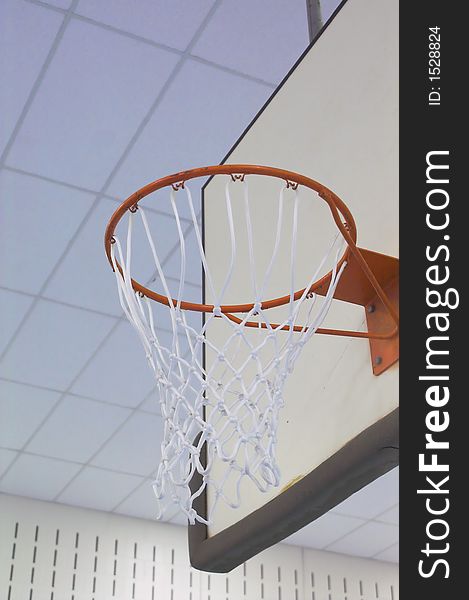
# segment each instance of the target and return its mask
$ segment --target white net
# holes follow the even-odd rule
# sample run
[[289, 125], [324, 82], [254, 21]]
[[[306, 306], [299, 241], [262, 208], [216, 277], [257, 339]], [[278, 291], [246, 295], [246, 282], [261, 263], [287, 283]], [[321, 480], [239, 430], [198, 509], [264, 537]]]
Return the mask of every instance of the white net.
[[[224, 193], [229, 236], [226, 242], [230, 247], [230, 260], [224, 281], [216, 290], [203, 245], [203, 238], [189, 187], [170, 189], [170, 200], [179, 236], [180, 266], [177, 295], [173, 301], [144, 209], [129, 211], [125, 246], [114, 235], [111, 253], [122, 308], [139, 335], [157, 383], [161, 413], [164, 420], [164, 433], [161, 449], [161, 459], [153, 486], [158, 502], [158, 516], [162, 516], [167, 506], [178, 506], [192, 524], [197, 521], [209, 524], [220, 501], [235, 509], [241, 503], [241, 483], [247, 478], [262, 492], [279, 485], [280, 475], [276, 459], [278, 415], [283, 403], [284, 385], [303, 347], [322, 323], [328, 311], [345, 262], [338, 268], [339, 259], [343, 252], [344, 242], [340, 234], [334, 236], [322, 260], [308, 282], [303, 282], [304, 291], [299, 299], [294, 300], [298, 226], [298, 190], [293, 190], [292, 216], [288, 234], [290, 277], [285, 283], [290, 289], [282, 320], [273, 325], [269, 310], [263, 309], [263, 298], [278, 255], [284, 228], [285, 183], [272, 203], [276, 216], [276, 227], [270, 260], [260, 281], [256, 274], [254, 245], [248, 177], [233, 182], [228, 175]], [[133, 290], [131, 279], [132, 247], [132, 228], [135, 219], [141, 219], [164, 295], [168, 298], [171, 329], [170, 342], [166, 334], [162, 337], [154, 308], [158, 304]], [[176, 199], [184, 196], [194, 229], [205, 276], [205, 286], [215, 306], [197, 327], [181, 307], [186, 285], [188, 260], [185, 238]], [[237, 251], [237, 223], [233, 215], [232, 185], [242, 186], [245, 237], [251, 269], [246, 272], [252, 287], [253, 307], [236, 318], [221, 311], [221, 307], [228, 304], [226, 294], [232, 280]], [[333, 264], [331, 282], [324, 298], [309, 293], [309, 289], [323, 272], [328, 260]], [[194, 500], [209, 488], [213, 500], [207, 513], [194, 508]], [[214, 461], [223, 463], [222, 475], [213, 476]], [[210, 331], [223, 330], [221, 338]], [[255, 328], [245, 326], [249, 322], [256, 322]]]

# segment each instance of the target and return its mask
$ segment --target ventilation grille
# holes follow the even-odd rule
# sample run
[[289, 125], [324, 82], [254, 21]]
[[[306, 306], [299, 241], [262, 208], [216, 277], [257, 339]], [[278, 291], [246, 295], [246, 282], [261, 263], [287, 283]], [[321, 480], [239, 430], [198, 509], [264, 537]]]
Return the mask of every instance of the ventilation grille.
[[284, 545], [279, 545], [264, 552], [228, 574], [210, 574], [198, 572], [190, 567], [187, 552], [187, 536], [184, 528], [95, 511], [4, 495], [0, 495], [0, 597], [9, 600], [312, 600], [398, 600], [398, 570], [397, 565]]

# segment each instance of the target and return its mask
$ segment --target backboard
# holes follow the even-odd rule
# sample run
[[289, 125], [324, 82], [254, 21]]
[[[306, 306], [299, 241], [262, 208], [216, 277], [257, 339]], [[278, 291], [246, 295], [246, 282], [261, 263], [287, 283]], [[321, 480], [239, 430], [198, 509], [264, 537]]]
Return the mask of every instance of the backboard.
[[[222, 162], [268, 165], [301, 173], [326, 185], [346, 202], [357, 222], [359, 247], [398, 257], [398, 0], [347, 0], [339, 8]], [[241, 508], [219, 507], [210, 526], [198, 524], [189, 527], [191, 561], [194, 567], [210, 571], [228, 571], [247, 559], [298, 530], [398, 463], [398, 362], [377, 377], [372, 372], [368, 340], [329, 336], [314, 336], [306, 346], [285, 386], [285, 405], [280, 414], [277, 453], [281, 476], [280, 486], [262, 494], [251, 484], [243, 486]], [[221, 185], [215, 176], [203, 189], [203, 223], [205, 252], [221, 281], [229, 259]], [[323, 250], [333, 225], [324, 207], [302, 201], [298, 255], [302, 257], [297, 277], [309, 276]], [[254, 229], [255, 253], [262, 263], [263, 252], [271, 243], [275, 228], [274, 211], [269, 211], [270, 191], [264, 188], [257, 205], [259, 229]], [[338, 301], [334, 302], [324, 325], [360, 330], [365, 328], [364, 308]], [[234, 280], [234, 302], [252, 301], [247, 265]], [[275, 292], [289, 289], [281, 268], [274, 282]], [[200, 499], [200, 506], [209, 508], [214, 499], [209, 489]], [[214, 464], [214, 474], [221, 476], [223, 464]], [[221, 327], [214, 340], [220, 345], [224, 335]]]

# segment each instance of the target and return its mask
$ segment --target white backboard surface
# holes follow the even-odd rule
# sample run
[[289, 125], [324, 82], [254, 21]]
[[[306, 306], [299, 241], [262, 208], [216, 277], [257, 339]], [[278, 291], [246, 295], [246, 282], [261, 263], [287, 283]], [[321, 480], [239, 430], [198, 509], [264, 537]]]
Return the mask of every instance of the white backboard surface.
[[[268, 165], [301, 173], [323, 183], [341, 197], [350, 209], [358, 226], [358, 246], [398, 257], [398, 0], [348, 0], [242, 137], [224, 162]], [[281, 485], [267, 493], [260, 493], [247, 479], [242, 486], [242, 507], [235, 510], [220, 506], [208, 531], [211, 537], [271, 500], [292, 481], [307, 474], [361, 432], [398, 406], [398, 362], [379, 377], [372, 374], [368, 340], [316, 335], [305, 347], [286, 386], [285, 394], [286, 406], [282, 409], [278, 435], [278, 460], [281, 473]], [[205, 247], [214, 279], [222, 281], [230, 257], [225, 228], [221, 225], [226, 219], [221, 185], [215, 177], [207, 186], [204, 193]], [[301, 258], [297, 277], [307, 277], [319, 262], [333, 226], [330, 215], [318, 201], [309, 203], [305, 196], [302, 206], [298, 254]], [[267, 186], [254, 210], [255, 253], [261, 263], [271, 242], [275, 225], [275, 211], [269, 211], [269, 198], [276, 199]], [[365, 317], [363, 308], [336, 302], [327, 317], [326, 326], [357, 329], [364, 329]], [[233, 285], [234, 301], [253, 301], [248, 272], [238, 268]], [[289, 293], [289, 284], [281, 266], [272, 284], [272, 292]], [[223, 328], [218, 326], [215, 341], [223, 340]], [[221, 473], [222, 465], [215, 465], [214, 474]], [[247, 254], [241, 247], [241, 255], [247, 262]], [[209, 489], [207, 502], [214, 501]]]

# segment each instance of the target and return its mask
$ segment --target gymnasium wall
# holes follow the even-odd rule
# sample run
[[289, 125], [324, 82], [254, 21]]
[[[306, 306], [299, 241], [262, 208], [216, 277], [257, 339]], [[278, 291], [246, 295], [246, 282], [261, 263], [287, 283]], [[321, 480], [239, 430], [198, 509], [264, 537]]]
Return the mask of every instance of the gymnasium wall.
[[8, 600], [271, 600], [398, 600], [398, 565], [286, 545], [276, 545], [228, 574], [209, 574], [196, 571], [189, 566], [186, 528], [97, 511], [0, 494], [0, 598]]

